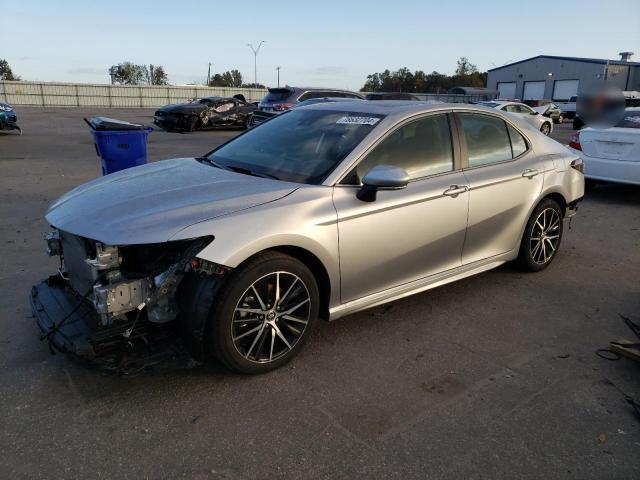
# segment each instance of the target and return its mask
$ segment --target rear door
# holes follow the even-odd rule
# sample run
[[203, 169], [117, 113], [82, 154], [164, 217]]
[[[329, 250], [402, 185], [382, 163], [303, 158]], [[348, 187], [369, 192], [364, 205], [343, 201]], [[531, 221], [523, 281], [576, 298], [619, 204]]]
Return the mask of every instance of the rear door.
[[456, 116], [461, 142], [463, 172], [469, 186], [469, 208], [467, 232], [462, 255], [462, 264], [469, 264], [509, 252], [518, 247], [520, 232], [528, 217], [529, 211], [541, 192], [543, 181], [544, 164], [537, 159], [528, 141], [518, 129], [498, 116], [468, 112], [458, 112]]

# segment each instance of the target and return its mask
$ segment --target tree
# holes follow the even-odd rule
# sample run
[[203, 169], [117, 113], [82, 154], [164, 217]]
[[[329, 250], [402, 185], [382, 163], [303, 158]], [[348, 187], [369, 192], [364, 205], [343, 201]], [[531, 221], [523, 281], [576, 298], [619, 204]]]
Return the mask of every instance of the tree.
[[242, 75], [237, 69], [233, 69], [233, 70], [225, 72], [221, 74], [214, 74], [209, 82], [209, 86], [224, 87], [233, 87], [237, 88], [243, 86], [243, 80]]
[[10, 66], [8, 62], [4, 59], [0, 59], [0, 80], [18, 81], [22, 79], [18, 76], [14, 75]]
[[468, 58], [463, 56], [457, 62], [457, 67], [455, 73], [458, 76], [464, 77], [478, 72], [477, 66], [471, 63]]
[[168, 85], [168, 80], [167, 75], [162, 66], [155, 66], [151, 63], [148, 68], [144, 65], [144, 74], [146, 82], [150, 85]]
[[113, 82], [125, 85], [139, 85], [144, 83], [147, 74], [145, 65], [138, 65], [128, 61], [119, 64], [112, 68], [114, 72], [113, 78]]
[[471, 63], [467, 57], [461, 57], [457, 62], [456, 74], [450, 76], [434, 71], [429, 74], [419, 70], [412, 73], [408, 68], [404, 67], [392, 72], [388, 69], [381, 72], [368, 75], [361, 91], [370, 92], [380, 91], [387, 92], [442, 93], [457, 85], [462, 86], [482, 87], [486, 84], [487, 72], [480, 73], [475, 65]]

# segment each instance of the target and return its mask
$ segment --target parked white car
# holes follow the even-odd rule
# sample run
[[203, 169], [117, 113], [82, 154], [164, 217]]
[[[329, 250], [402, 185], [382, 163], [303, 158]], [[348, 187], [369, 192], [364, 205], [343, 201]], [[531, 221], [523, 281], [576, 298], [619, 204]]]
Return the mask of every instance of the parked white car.
[[491, 101], [479, 102], [479, 105], [492, 108], [506, 112], [517, 118], [525, 121], [533, 126], [544, 134], [549, 135], [553, 130], [553, 123], [551, 119], [542, 115], [530, 107], [522, 103], [509, 101], [495, 100]]
[[573, 153], [578, 155], [582, 158], [585, 165], [585, 178], [592, 181], [600, 181], [640, 185], [640, 107], [626, 108], [623, 120], [614, 127], [602, 129], [587, 127], [575, 133], [568, 146]]

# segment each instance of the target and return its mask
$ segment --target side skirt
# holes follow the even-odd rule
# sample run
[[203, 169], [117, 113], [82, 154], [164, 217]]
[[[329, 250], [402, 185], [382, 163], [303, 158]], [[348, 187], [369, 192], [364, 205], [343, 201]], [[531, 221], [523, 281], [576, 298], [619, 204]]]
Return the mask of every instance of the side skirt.
[[517, 250], [483, 260], [423, 278], [357, 299], [334, 307], [329, 310], [329, 321], [370, 308], [415, 294], [462, 279], [497, 267], [517, 257]]

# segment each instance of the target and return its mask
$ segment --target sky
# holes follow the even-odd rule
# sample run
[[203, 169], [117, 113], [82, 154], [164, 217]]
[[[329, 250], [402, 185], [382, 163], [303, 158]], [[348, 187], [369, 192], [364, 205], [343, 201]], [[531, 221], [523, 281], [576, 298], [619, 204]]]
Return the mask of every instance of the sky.
[[257, 81], [270, 86], [276, 85], [276, 67], [280, 66], [280, 85], [335, 87], [357, 90], [362, 87], [368, 74], [401, 67], [452, 74], [459, 57], [466, 56], [482, 71], [541, 54], [618, 59], [618, 51], [636, 51], [635, 61], [640, 61], [640, 0], [468, 1], [417, 1], [390, 2], [331, 0], [308, 2], [283, 0], [234, 2], [141, 0], [77, 1], [0, 0], [0, 57], [7, 60], [15, 73], [26, 80], [92, 83], [109, 83], [108, 66], [126, 61], [164, 66], [171, 84], [204, 83], [209, 61], [215, 73], [237, 68], [248, 83], [254, 80], [254, 55], [247, 45], [265, 41], [257, 57]]

